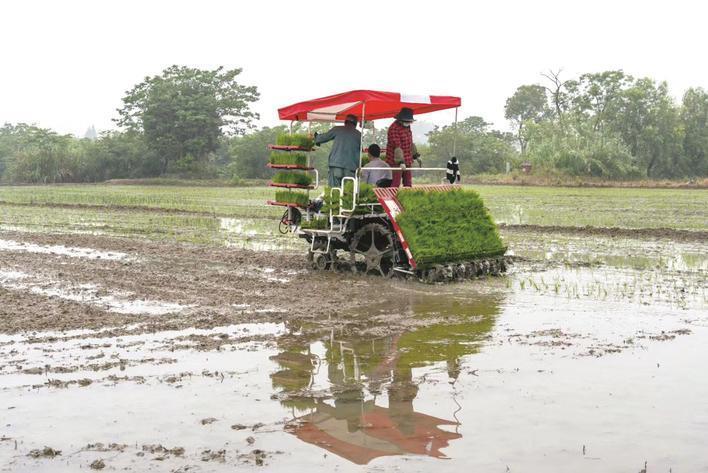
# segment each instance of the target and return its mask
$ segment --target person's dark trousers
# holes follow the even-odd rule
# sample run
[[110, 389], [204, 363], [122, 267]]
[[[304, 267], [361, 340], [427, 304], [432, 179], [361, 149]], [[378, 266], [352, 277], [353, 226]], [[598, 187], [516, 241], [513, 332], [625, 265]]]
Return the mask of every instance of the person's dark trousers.
[[403, 174], [402, 178], [404, 187], [412, 187], [412, 172], [407, 170], [405, 171], [392, 171], [392, 183], [391, 187], [400, 187], [401, 183], [401, 173]]
[[355, 174], [354, 171], [338, 167], [329, 167], [328, 183], [330, 187], [341, 187], [342, 178], [347, 177], [354, 177]]

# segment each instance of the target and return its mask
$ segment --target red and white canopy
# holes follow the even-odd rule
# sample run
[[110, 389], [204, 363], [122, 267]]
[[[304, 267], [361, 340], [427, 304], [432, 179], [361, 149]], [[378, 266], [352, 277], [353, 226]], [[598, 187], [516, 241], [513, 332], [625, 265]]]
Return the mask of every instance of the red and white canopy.
[[301, 121], [342, 121], [347, 114], [353, 114], [361, 120], [363, 112], [366, 120], [393, 118], [403, 106], [413, 109], [415, 115], [458, 107], [462, 104], [460, 97], [423, 95], [413, 95], [400, 93], [365, 90], [355, 90], [312, 100], [305, 101], [278, 109], [280, 120]]

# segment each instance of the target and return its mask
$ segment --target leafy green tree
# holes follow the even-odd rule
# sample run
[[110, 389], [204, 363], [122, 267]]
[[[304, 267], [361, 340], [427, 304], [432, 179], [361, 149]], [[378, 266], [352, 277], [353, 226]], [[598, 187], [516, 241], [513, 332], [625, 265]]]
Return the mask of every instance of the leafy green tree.
[[69, 135], [59, 135], [53, 131], [24, 124], [12, 125], [6, 124], [0, 131], [0, 162], [4, 163], [3, 181], [24, 183], [93, 182], [116, 178], [142, 177], [160, 174], [158, 168], [149, 169], [156, 162], [148, 158], [149, 152], [140, 134], [132, 132], [112, 132], [104, 133], [95, 141], [87, 139], [78, 139]]
[[10, 161], [11, 161], [18, 150], [18, 147], [16, 131], [16, 126], [6, 123], [0, 130], [0, 179], [3, 179], [5, 171]]
[[594, 131], [602, 131], [608, 122], [614, 119], [620, 97], [625, 89], [631, 85], [633, 78], [620, 70], [591, 73], [581, 75], [578, 81], [568, 81], [565, 86], [568, 92], [575, 122], [589, 122]]
[[243, 85], [236, 81], [241, 69], [226, 70], [222, 67], [212, 70], [203, 70], [175, 65], [165, 69], [161, 75], [149, 77], [129, 91], [123, 99], [123, 106], [119, 111], [118, 124], [130, 130], [143, 133], [148, 147], [159, 160], [161, 173], [165, 173], [170, 163], [183, 160], [204, 160], [219, 148], [219, 140], [222, 135], [239, 135], [252, 128], [252, 120], [258, 116], [249, 107], [260, 97], [256, 87]]
[[679, 120], [679, 111], [673, 102], [665, 82], [657, 84], [648, 77], [637, 80], [619, 94], [612, 105], [613, 113], [612, 117], [608, 117], [608, 124], [612, 130], [619, 134], [645, 175], [651, 178], [660, 178], [677, 177], [685, 174], [686, 170], [683, 161], [683, 153], [682, 146], [683, 138]]
[[150, 151], [143, 140], [142, 135], [133, 131], [122, 132], [110, 131], [101, 134], [96, 141], [84, 140], [79, 141], [83, 147], [80, 170], [81, 180], [85, 182], [95, 182], [113, 179], [148, 177], [159, 175], [160, 171], [155, 160], [150, 159]]
[[28, 183], [46, 183], [69, 182], [76, 178], [78, 166], [76, 149], [74, 145], [75, 139], [69, 135], [60, 135], [50, 130], [24, 124], [13, 126], [7, 126], [3, 128], [4, 141], [6, 142], [11, 154], [6, 159], [5, 177], [11, 182]]
[[561, 76], [562, 68], [557, 71], [550, 70], [546, 73], [540, 74], [549, 81], [551, 85], [544, 87], [550, 95], [553, 106], [553, 110], [555, 113], [555, 117], [561, 129], [565, 129], [565, 114], [569, 106], [569, 97], [567, 91], [567, 86], [570, 81], [563, 81], [560, 76]]
[[535, 168], [555, 170], [574, 176], [589, 176], [615, 179], [636, 177], [638, 173], [632, 156], [626, 146], [620, 138], [595, 131], [589, 122], [576, 126], [571, 129], [563, 129], [554, 122], [547, 121], [538, 124], [534, 123], [528, 124], [527, 135], [529, 139], [529, 149], [527, 157], [533, 164]]
[[[538, 133], [538, 127], [531, 146], [538, 148], [534, 151], [534, 159], [543, 161], [570, 173], [607, 177], [625, 177], [639, 173], [651, 178], [676, 177], [686, 174], [686, 160], [682, 151], [683, 134], [678, 109], [672, 101], [665, 83], [656, 84], [652, 79], [635, 79], [619, 70], [581, 75], [579, 79], [563, 82], [563, 95], [567, 107], [563, 114], [569, 118], [551, 133]], [[630, 154], [633, 164], [629, 167], [626, 158]]]
[[518, 87], [514, 94], [506, 100], [505, 109], [505, 118], [509, 120], [513, 123], [516, 130], [516, 135], [522, 155], [525, 154], [527, 141], [524, 135], [524, 123], [532, 121], [537, 123], [549, 116], [548, 99], [545, 88], [539, 85], [523, 85]]
[[490, 173], [504, 172], [507, 162], [512, 162], [518, 160], [518, 155], [512, 144], [514, 139], [509, 133], [504, 133], [491, 129], [491, 124], [476, 116], [471, 116], [459, 122], [456, 127], [452, 125], [436, 128], [428, 134], [430, 150], [431, 164], [436, 167], [445, 165], [448, 159], [453, 156], [453, 144], [456, 139], [455, 153], [459, 160], [463, 177], [467, 174]]
[[270, 152], [267, 148], [268, 144], [274, 144], [278, 135], [288, 132], [286, 126], [279, 126], [272, 128], [265, 127], [262, 129], [241, 137], [236, 137], [231, 140], [229, 151], [231, 156], [231, 163], [229, 167], [232, 177], [245, 178], [268, 178], [272, 173], [267, 166], [269, 159]]
[[388, 126], [384, 126], [380, 123], [370, 122], [367, 121], [365, 128], [363, 140], [364, 140], [364, 148], [371, 144], [378, 144], [383, 151], [385, 151], [387, 145], [388, 133]]
[[708, 92], [702, 88], [689, 88], [684, 95], [680, 115], [681, 124], [684, 132], [683, 145], [683, 151], [685, 159], [686, 174], [690, 176], [708, 176]]

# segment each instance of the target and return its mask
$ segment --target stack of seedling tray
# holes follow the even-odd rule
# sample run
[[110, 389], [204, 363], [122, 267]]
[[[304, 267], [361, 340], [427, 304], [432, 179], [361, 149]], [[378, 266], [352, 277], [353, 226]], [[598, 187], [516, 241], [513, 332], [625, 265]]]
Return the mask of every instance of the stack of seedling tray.
[[288, 135], [280, 135], [277, 139], [277, 143], [268, 147], [271, 151], [268, 167], [277, 170], [269, 185], [283, 189], [275, 192], [275, 200], [267, 201], [271, 205], [306, 208], [309, 203], [309, 190], [314, 188], [312, 176], [308, 172], [314, 169], [310, 164], [309, 152], [313, 150], [314, 142], [312, 138], [303, 134], [290, 134]]

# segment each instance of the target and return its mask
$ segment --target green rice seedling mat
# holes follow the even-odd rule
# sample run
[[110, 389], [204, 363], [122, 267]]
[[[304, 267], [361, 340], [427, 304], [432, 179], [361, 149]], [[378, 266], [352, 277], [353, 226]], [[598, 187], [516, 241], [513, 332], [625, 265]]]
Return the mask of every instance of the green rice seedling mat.
[[445, 192], [430, 192], [412, 189], [401, 189], [396, 196], [404, 209], [396, 219], [415, 259], [420, 269], [436, 264], [470, 261], [476, 259], [503, 255], [506, 249], [500, 237], [496, 226], [478, 193], [472, 190], [456, 189]]
[[277, 202], [295, 204], [300, 206], [305, 207], [309, 204], [309, 198], [307, 194], [302, 193], [294, 191], [276, 191], [275, 194], [275, 199]]
[[282, 146], [295, 146], [307, 150], [311, 150], [314, 146], [314, 138], [306, 134], [283, 134], [278, 136], [276, 141], [277, 145]]
[[311, 185], [313, 180], [312, 176], [304, 173], [296, 172], [278, 172], [273, 176], [272, 181], [273, 183], [282, 184], [287, 184], [303, 186], [307, 186]]
[[314, 218], [308, 221], [304, 219], [301, 223], [301, 229], [323, 230], [329, 227], [329, 219], [320, 217], [321, 218]]
[[303, 168], [307, 166], [307, 155], [303, 153], [297, 152], [279, 152], [275, 151], [271, 153], [269, 161], [271, 165], [285, 165], [303, 167]]

